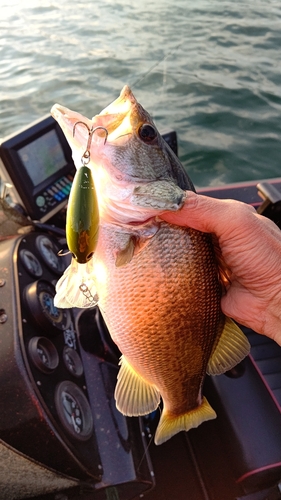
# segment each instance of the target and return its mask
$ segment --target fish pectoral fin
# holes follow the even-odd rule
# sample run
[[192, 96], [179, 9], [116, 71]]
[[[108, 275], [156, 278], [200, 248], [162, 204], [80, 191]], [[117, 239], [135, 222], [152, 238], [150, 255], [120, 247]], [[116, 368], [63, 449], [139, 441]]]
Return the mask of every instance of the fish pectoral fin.
[[126, 265], [131, 261], [134, 256], [138, 254], [148, 245], [150, 241], [150, 237], [145, 237], [131, 236], [128, 241], [128, 243], [126, 247], [122, 249], [116, 251], [116, 255], [115, 264], [116, 267], [121, 267]]
[[121, 356], [120, 361], [121, 368], [120, 369], [117, 378], [117, 382], [115, 390], [116, 407], [123, 415], [130, 416], [137, 416], [149, 414], [159, 406], [160, 400], [160, 394], [156, 387], [150, 384], [141, 377], [131, 366], [124, 356]]
[[96, 305], [98, 301], [98, 296], [96, 292], [96, 287], [93, 275], [93, 269], [92, 260], [84, 264], [80, 264], [73, 258], [70, 265], [64, 272], [64, 273], [58, 281], [56, 285], [56, 294], [54, 298], [54, 306], [60, 308], [72, 308], [70, 307], [87, 308], [92, 307]]
[[161, 211], [169, 210], [174, 211], [179, 210], [183, 205], [186, 195], [185, 191], [184, 191], [171, 181], [164, 180], [160, 181], [156, 181], [149, 183], [138, 185], [134, 190], [131, 199], [133, 205], [142, 207], [155, 209]]
[[218, 375], [230, 370], [245, 358], [250, 353], [250, 345], [248, 339], [234, 321], [227, 317], [226, 317], [224, 329], [209, 359], [207, 367], [207, 374], [212, 375]]
[[115, 266], [117, 267], [121, 267], [127, 265], [132, 259], [134, 255], [136, 244], [136, 240], [135, 236], [130, 236], [126, 244], [122, 249], [118, 249], [116, 252]]
[[216, 414], [210, 405], [205, 397], [203, 397], [201, 405], [194, 409], [184, 414], [177, 416], [174, 415], [165, 410], [165, 405], [162, 413], [160, 419], [156, 432], [154, 440], [156, 445], [159, 445], [163, 443], [179, 432], [182, 431], [187, 431], [198, 426], [205, 421], [211, 420], [216, 418]]

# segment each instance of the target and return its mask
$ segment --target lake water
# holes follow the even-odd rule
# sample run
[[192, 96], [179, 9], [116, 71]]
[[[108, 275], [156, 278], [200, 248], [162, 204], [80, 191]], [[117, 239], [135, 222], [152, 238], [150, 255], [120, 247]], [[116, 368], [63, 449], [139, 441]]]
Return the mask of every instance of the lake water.
[[179, 155], [196, 186], [215, 185], [239, 181], [281, 176], [281, 0], [175, 0], [136, 1], [132, 0], [24, 0], [0, 0], [0, 137], [4, 137], [49, 112], [52, 105], [57, 102], [91, 117], [117, 97], [124, 84], [129, 84], [140, 102], [152, 115], [160, 131], [171, 129], [178, 131]]

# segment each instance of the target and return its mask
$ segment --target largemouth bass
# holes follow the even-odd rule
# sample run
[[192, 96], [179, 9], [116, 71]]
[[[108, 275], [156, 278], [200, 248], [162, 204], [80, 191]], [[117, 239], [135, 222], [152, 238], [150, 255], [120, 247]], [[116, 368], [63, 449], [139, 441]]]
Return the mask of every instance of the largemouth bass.
[[[52, 107], [52, 114], [61, 126], [72, 149], [74, 158], [79, 157], [86, 140], [82, 127], [73, 139], [72, 129], [77, 120], [82, 120], [90, 127], [105, 127], [108, 132], [107, 142], [101, 140], [98, 133], [92, 141], [90, 163], [97, 192], [100, 217], [99, 239], [93, 260], [93, 272], [99, 300], [98, 304], [113, 339], [122, 353], [115, 395], [117, 408], [125, 415], [136, 416], [148, 414], [157, 408], [162, 397], [163, 409], [154, 442], [159, 445], [182, 430], [186, 431], [217, 416], [201, 392], [206, 373], [219, 374], [231, 369], [249, 353], [249, 343], [239, 328], [221, 312], [220, 302], [223, 285], [211, 235], [163, 222], [158, 216], [166, 210], [180, 210], [189, 191], [195, 188], [177, 158], [158, 132], [150, 116], [137, 101], [129, 87], [125, 86], [121, 92], [120, 97], [91, 120], [60, 105]], [[56, 306], [66, 307], [68, 292], [62, 277], [57, 286]], [[73, 281], [78, 280], [74, 272]], [[71, 275], [71, 267], [67, 272]]]

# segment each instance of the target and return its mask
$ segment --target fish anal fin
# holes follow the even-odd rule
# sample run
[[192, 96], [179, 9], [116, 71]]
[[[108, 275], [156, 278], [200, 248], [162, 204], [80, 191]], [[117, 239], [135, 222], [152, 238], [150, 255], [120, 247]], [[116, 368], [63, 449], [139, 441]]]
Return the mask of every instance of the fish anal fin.
[[250, 346], [248, 339], [234, 321], [227, 317], [226, 317], [224, 329], [209, 359], [207, 369], [207, 374], [212, 375], [218, 375], [230, 370], [245, 358], [249, 354]]
[[216, 414], [210, 405], [205, 397], [203, 396], [201, 405], [190, 411], [184, 414], [177, 416], [170, 414], [165, 409], [165, 405], [160, 419], [156, 432], [154, 441], [157, 446], [163, 443], [179, 432], [182, 431], [187, 431], [198, 426], [205, 421], [211, 420], [216, 418]]
[[150, 384], [141, 377], [131, 366], [124, 356], [121, 356], [120, 362], [121, 366], [118, 375], [115, 391], [116, 407], [123, 415], [130, 416], [139, 416], [148, 414], [155, 410], [159, 406], [160, 400], [160, 394], [156, 387]]

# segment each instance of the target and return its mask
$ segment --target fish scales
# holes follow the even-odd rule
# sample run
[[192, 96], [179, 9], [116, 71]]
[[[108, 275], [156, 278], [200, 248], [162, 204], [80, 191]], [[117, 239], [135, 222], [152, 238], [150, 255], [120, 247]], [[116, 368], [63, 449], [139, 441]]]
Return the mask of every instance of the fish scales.
[[[160, 229], [149, 245], [126, 266], [119, 268], [115, 268], [114, 249], [118, 244], [118, 234], [108, 230], [101, 237], [96, 252], [96, 259], [102, 258], [109, 273], [105, 288], [100, 286], [99, 303], [101, 311], [105, 311], [104, 316], [113, 339], [119, 347], [124, 356], [131, 360], [131, 365], [148, 382], [156, 384], [165, 400], [176, 414], [198, 406], [198, 395], [206, 365], [216, 337], [223, 327], [222, 316], [220, 308], [220, 293], [215, 260], [209, 236], [189, 229], [185, 229], [163, 223]], [[176, 385], [177, 393], [172, 390]], [[173, 240], [173, 247], [168, 243]], [[209, 338], [206, 343], [206, 332]], [[190, 382], [191, 374], [195, 375]]]
[[[239, 328], [221, 312], [220, 302], [225, 274], [223, 260], [213, 236], [185, 227], [180, 227], [161, 221], [161, 212], [180, 210], [193, 185], [177, 158], [159, 134], [150, 116], [137, 101], [129, 88], [125, 85], [118, 99], [91, 120], [58, 104], [53, 107], [52, 113], [61, 126], [72, 149], [74, 159], [81, 155], [81, 146], [88, 141], [82, 126], [78, 129], [74, 139], [72, 131], [78, 121], [83, 121], [90, 130], [106, 129], [108, 138], [100, 140], [98, 130], [92, 137], [89, 167], [92, 171], [97, 194], [100, 217], [99, 237], [89, 270], [92, 279], [86, 282], [92, 297], [98, 296], [98, 304], [112, 337], [122, 353], [115, 394], [117, 408], [126, 416], [144, 415], [156, 409], [162, 397], [163, 407], [154, 442], [159, 445], [182, 430], [187, 431], [217, 416], [201, 392], [206, 373], [217, 375], [229, 370], [249, 353], [249, 343]], [[58, 307], [70, 307], [81, 296], [79, 271], [71, 264], [57, 284], [55, 302]]]

